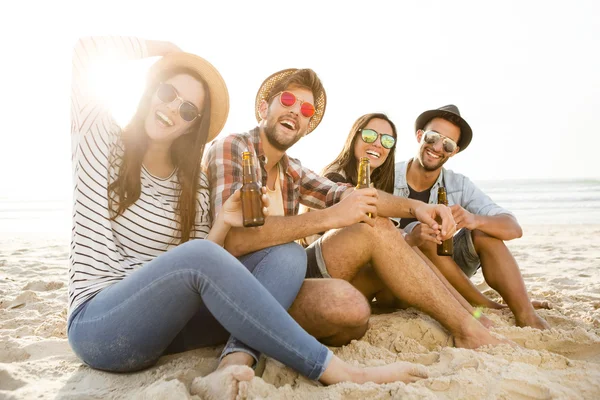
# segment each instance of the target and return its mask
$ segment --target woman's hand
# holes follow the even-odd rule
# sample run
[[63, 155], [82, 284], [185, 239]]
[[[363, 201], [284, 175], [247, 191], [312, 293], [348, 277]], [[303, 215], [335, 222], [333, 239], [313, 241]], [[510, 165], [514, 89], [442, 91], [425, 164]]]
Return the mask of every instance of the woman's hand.
[[[240, 190], [238, 188], [234, 193], [224, 204], [217, 218], [221, 218], [224, 224], [230, 227], [243, 227], [243, 220], [241, 196]], [[261, 198], [263, 205], [262, 211], [265, 218], [268, 216], [269, 199], [266, 193], [266, 188], [262, 186], [262, 194]]]

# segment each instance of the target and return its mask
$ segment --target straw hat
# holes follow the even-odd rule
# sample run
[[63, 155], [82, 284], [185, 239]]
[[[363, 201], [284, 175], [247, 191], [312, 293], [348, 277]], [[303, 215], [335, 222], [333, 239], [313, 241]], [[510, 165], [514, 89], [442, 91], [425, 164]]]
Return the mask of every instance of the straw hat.
[[207, 143], [216, 137], [224, 127], [229, 111], [229, 94], [224, 80], [221, 75], [214, 66], [204, 59], [196, 55], [183, 52], [174, 52], [164, 56], [152, 66], [149, 72], [149, 77], [155, 77], [159, 75], [163, 72], [171, 69], [184, 68], [197, 72], [204, 80], [208, 86], [211, 104], [210, 121], [210, 125], [207, 139]]
[[[256, 95], [255, 106], [255, 116], [258, 122], [262, 121], [259, 112], [259, 107], [262, 100], [269, 101], [268, 97], [273, 87], [282, 80], [300, 70], [295, 68], [290, 69], [285, 69], [277, 72], [268, 77], [262, 84]], [[324, 88], [321, 93], [314, 94], [315, 100], [315, 114], [311, 117], [306, 134], [312, 132], [319, 124], [323, 118], [326, 106], [326, 94]]]

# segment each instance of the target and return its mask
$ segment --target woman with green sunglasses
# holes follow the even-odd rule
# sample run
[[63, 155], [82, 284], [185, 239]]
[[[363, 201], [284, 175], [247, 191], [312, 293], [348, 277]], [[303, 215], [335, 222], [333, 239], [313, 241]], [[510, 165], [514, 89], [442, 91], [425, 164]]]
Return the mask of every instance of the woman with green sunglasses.
[[357, 180], [357, 171], [358, 163], [361, 157], [368, 157], [371, 165], [371, 182], [374, 187], [393, 194], [396, 135], [396, 129], [394, 123], [383, 113], [371, 113], [359, 117], [354, 123], [347, 138], [342, 150], [332, 163], [325, 167], [324, 172], [325, 176], [335, 182], [345, 182], [356, 186]]
[[[370, 113], [359, 117], [354, 123], [346, 140], [343, 148], [339, 155], [328, 165], [323, 170], [322, 175], [337, 183], [348, 183], [356, 187], [357, 182], [359, 161], [361, 157], [368, 157], [370, 161], [371, 183], [374, 188], [393, 194], [394, 186], [394, 176], [396, 133], [396, 128], [393, 122], [384, 113]], [[322, 234], [318, 234], [303, 238], [300, 242], [305, 248], [318, 239]], [[311, 210], [303, 207], [301, 212], [308, 212]]]

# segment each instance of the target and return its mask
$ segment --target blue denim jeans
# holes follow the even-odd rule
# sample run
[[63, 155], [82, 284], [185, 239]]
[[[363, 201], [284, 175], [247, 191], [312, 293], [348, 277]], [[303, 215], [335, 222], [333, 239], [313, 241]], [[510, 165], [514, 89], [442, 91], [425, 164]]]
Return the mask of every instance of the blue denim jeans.
[[[242, 263], [253, 275], [275, 298], [286, 310], [292, 305], [304, 280], [306, 269], [306, 252], [301, 246], [295, 243], [289, 243], [283, 245], [270, 247], [238, 258]], [[251, 355], [255, 360], [255, 366], [261, 354], [232, 335], [224, 349], [221, 358], [233, 352], [245, 352]]]
[[[193, 240], [161, 255], [122, 280], [105, 289], [74, 311], [69, 320], [68, 333], [70, 345], [81, 360], [93, 368], [117, 372], [131, 372], [152, 366], [165, 353], [218, 344], [225, 341], [229, 332], [234, 338], [226, 349], [255, 349], [289, 366], [310, 379], [319, 379], [331, 359], [332, 353], [304, 330], [291, 318], [284, 307], [289, 307], [301, 284], [305, 273], [304, 268], [291, 274], [291, 270], [300, 263], [306, 264], [303, 250], [294, 244], [278, 246], [243, 257], [258, 278], [268, 277], [269, 290], [237, 259], [216, 244], [205, 240]], [[280, 297], [281, 303], [271, 294], [270, 290]]]

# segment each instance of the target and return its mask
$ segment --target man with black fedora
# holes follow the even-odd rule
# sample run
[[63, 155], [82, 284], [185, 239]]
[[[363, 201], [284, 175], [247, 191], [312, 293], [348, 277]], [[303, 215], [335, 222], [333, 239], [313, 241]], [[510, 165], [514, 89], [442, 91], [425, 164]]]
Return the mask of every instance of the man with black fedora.
[[[482, 345], [500, 343], [484, 326], [474, 320], [435, 273], [404, 241], [401, 234], [386, 217], [414, 217], [428, 225], [439, 239], [450, 237], [455, 232], [455, 224], [448, 207], [398, 197], [372, 188], [356, 190], [348, 185], [335, 183], [303, 167], [299, 160], [287, 156], [286, 150], [317, 127], [324, 115], [327, 95], [319, 78], [311, 69], [286, 69], [273, 74], [264, 81], [256, 96], [254, 110], [258, 126], [245, 133], [233, 134], [214, 141], [205, 158], [211, 193], [211, 209], [214, 214], [221, 212], [222, 205], [242, 184], [242, 151], [250, 151], [256, 161], [258, 179], [266, 189], [270, 200], [269, 215], [262, 227], [231, 229], [225, 241], [225, 248], [237, 257], [248, 257], [276, 246], [288, 246], [289, 251], [297, 252], [294, 241], [316, 233], [335, 230], [334, 234], [328, 235], [318, 250], [307, 255], [307, 277], [292, 305], [285, 304], [291, 316], [308, 332], [325, 344], [339, 346], [361, 337], [368, 328], [370, 306], [365, 297], [354, 284], [362, 269], [370, 264], [395, 296], [427, 313], [440, 322], [453, 336], [456, 347], [476, 348]], [[250, 365], [258, 359], [256, 354], [234, 339], [226, 347], [232, 360]], [[260, 274], [256, 277], [271, 291], [270, 285], [278, 286]], [[300, 204], [310, 207], [315, 211], [298, 215]], [[434, 221], [437, 216], [443, 219], [441, 226]], [[397, 247], [388, 244], [402, 242]]]
[[[533, 306], [548, 308], [548, 302], [530, 302], [518, 265], [503, 241], [522, 237], [522, 229], [512, 213], [498, 205], [477, 187], [465, 176], [442, 167], [451, 158], [468, 147], [472, 139], [472, 130], [455, 105], [449, 105], [421, 113], [415, 123], [415, 134], [419, 147], [416, 157], [410, 160], [396, 163], [394, 195], [437, 204], [438, 187], [445, 187], [449, 206], [457, 225], [457, 232], [453, 239], [455, 252], [452, 257], [437, 255], [436, 247], [437, 241], [429, 227], [412, 218], [402, 218], [399, 226], [405, 233], [405, 240], [412, 246], [418, 247], [435, 265], [460, 294], [471, 304], [495, 309], [509, 307], [514, 314], [517, 325], [543, 329], [549, 328], [547, 322], [537, 315]], [[470, 280], [480, 267], [483, 272], [486, 282], [502, 296], [506, 305], [495, 302], [483, 295]]]

